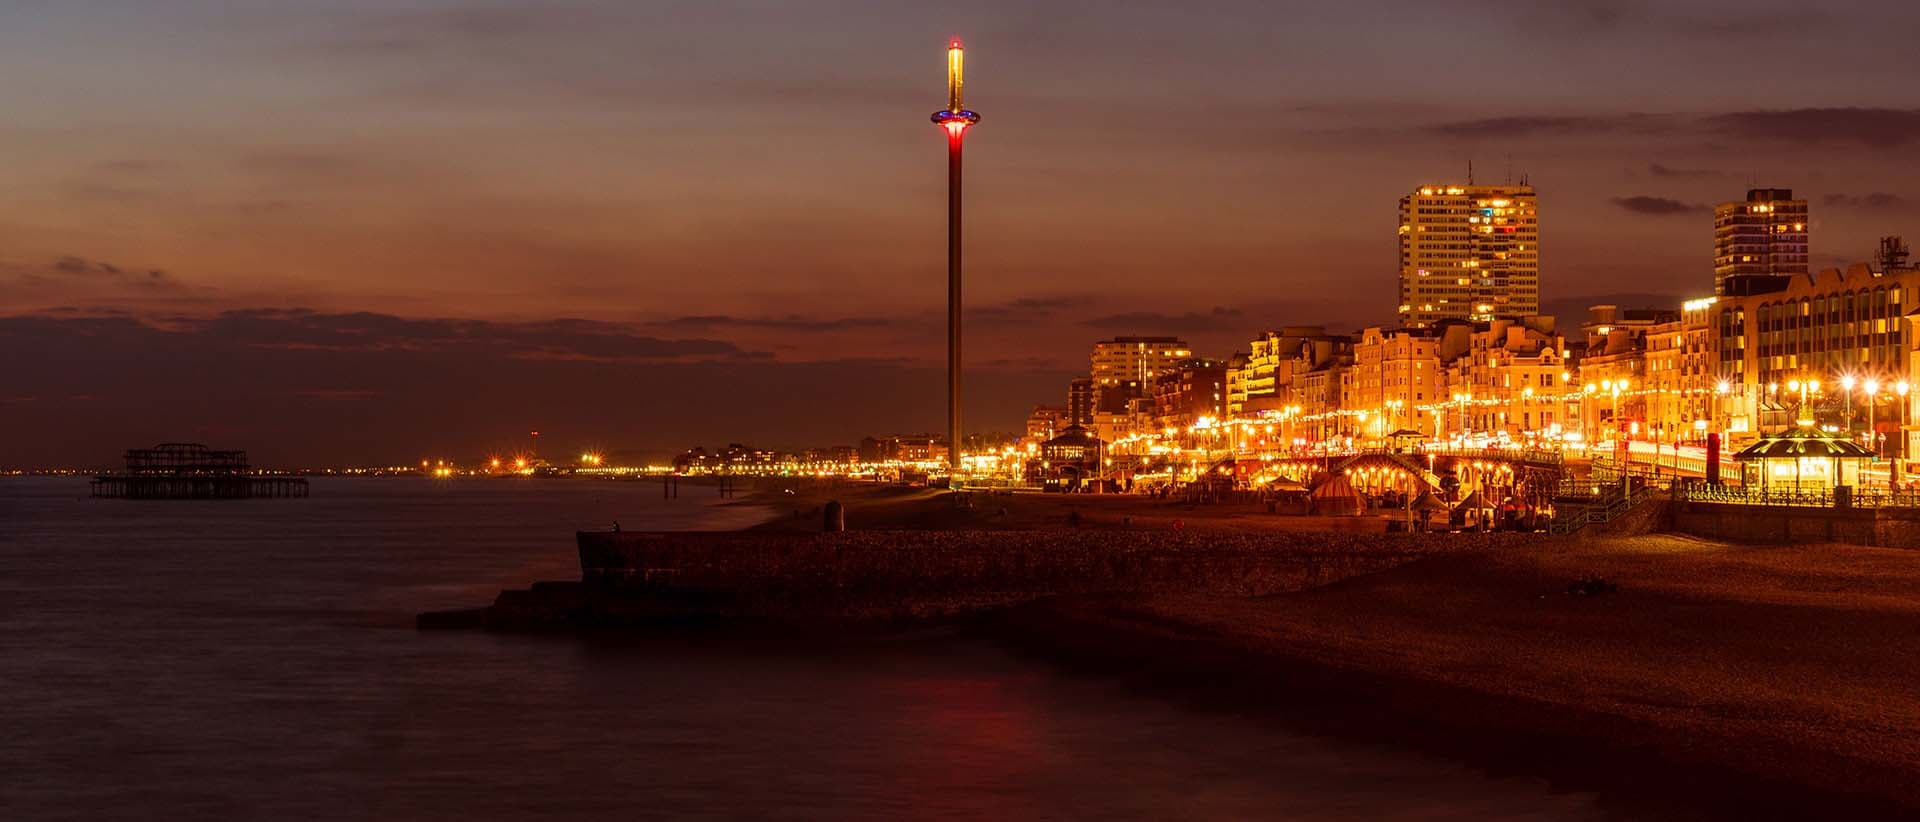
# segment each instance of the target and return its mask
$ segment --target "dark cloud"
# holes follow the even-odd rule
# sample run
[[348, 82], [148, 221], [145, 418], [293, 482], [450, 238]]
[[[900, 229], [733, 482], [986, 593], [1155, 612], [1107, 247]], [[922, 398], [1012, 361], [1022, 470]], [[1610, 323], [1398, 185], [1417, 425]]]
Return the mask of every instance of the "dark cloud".
[[[1874, 148], [1893, 148], [1920, 142], [1920, 109], [1862, 108], [1806, 108], [1798, 109], [1735, 111], [1706, 114], [1636, 113], [1579, 116], [1522, 114], [1434, 123], [1414, 127], [1413, 135], [1461, 138], [1500, 138], [1509, 140], [1617, 135], [1743, 142], [1784, 142], [1798, 144], [1862, 145]], [[1710, 176], [1712, 172], [1697, 172], [1654, 165], [1649, 170], [1656, 177]]]
[[1702, 124], [1722, 137], [1771, 140], [1805, 144], [1822, 143], [1853, 143], [1878, 148], [1900, 147], [1920, 141], [1920, 109], [1858, 108], [1804, 108], [1794, 109], [1731, 112], [1706, 117]]
[[743, 317], [727, 315], [688, 315], [650, 323], [654, 327], [687, 329], [738, 328], [804, 332], [814, 332], [883, 327], [890, 324], [889, 319], [873, 317], [813, 318], [791, 315], [776, 317]]
[[1727, 39], [1767, 38], [1784, 36], [1802, 38], [1835, 22], [1834, 16], [1820, 9], [1803, 8], [1770, 12], [1744, 10], [1738, 14], [1720, 14], [1682, 17], [1672, 21], [1672, 30], [1685, 35]]
[[229, 345], [327, 350], [455, 351], [539, 359], [570, 359], [624, 361], [752, 358], [762, 356], [725, 341], [709, 339], [671, 339], [638, 333], [633, 326], [574, 318], [521, 323], [458, 319], [408, 318], [374, 312], [324, 313], [303, 309], [246, 309], [226, 311], [205, 319], [178, 318], [171, 324], [185, 333], [201, 334]]
[[90, 260], [81, 257], [69, 255], [61, 257], [54, 262], [51, 267], [53, 271], [64, 274], [84, 275], [91, 274], [119, 275], [123, 272], [117, 267], [107, 263]]
[[1703, 179], [1716, 178], [1722, 176], [1720, 172], [1708, 169], [1693, 169], [1669, 167], [1656, 162], [1649, 165], [1648, 171], [1653, 177], [1673, 179]]
[[1514, 138], [1612, 130], [1621, 124], [1616, 121], [1593, 117], [1561, 116], [1507, 116], [1500, 117], [1442, 123], [1429, 126], [1428, 130], [1435, 134], [1456, 137], [1499, 137]]
[[1833, 194], [1826, 195], [1821, 202], [1824, 206], [1832, 208], [1872, 211], [1904, 211], [1913, 209], [1920, 205], [1913, 200], [1895, 194], [1880, 192], [1875, 192], [1863, 195]]
[[359, 172], [366, 164], [362, 159], [344, 154], [313, 152], [287, 152], [251, 155], [239, 159], [239, 164], [246, 169], [278, 175], [305, 177], [333, 177]]
[[[34, 437], [0, 437], [0, 466], [108, 464], [124, 448], [141, 443], [202, 439], [248, 449], [262, 466], [385, 464], [445, 456], [469, 464], [499, 450], [523, 447], [529, 429], [562, 453], [585, 447], [671, 453], [698, 442], [746, 441], [778, 448], [857, 441], [863, 434], [937, 429], [945, 417], [943, 367], [904, 359], [871, 358], [789, 362], [746, 356], [544, 358], [521, 356], [528, 349], [576, 349], [584, 337], [610, 337], [621, 353], [676, 354], [685, 350], [621, 334], [624, 325], [567, 320], [515, 324], [263, 310], [200, 320], [180, 316], [149, 322], [126, 316], [34, 315], [0, 316], [0, 350], [9, 354], [0, 387], [0, 430], [34, 431]], [[970, 371], [968, 418], [982, 429], [1017, 427], [1037, 398], [1059, 401], [1071, 371], [1034, 366]], [[411, 337], [413, 345], [370, 344], [379, 335]], [[322, 345], [257, 345], [262, 338], [326, 343]]]
[[16, 274], [13, 282], [42, 287], [57, 285], [56, 281], [78, 282], [97, 287], [123, 287], [137, 289], [173, 289], [178, 285], [165, 271], [157, 269], [129, 270], [117, 265], [76, 255], [66, 255], [56, 259], [42, 270], [27, 269]]
[[334, 20], [331, 34], [314, 41], [319, 50], [357, 56], [407, 55], [436, 49], [467, 50], [477, 48], [496, 48], [522, 39], [583, 31], [607, 21], [601, 13], [577, 4], [559, 5], [548, 4], [537, 7], [500, 5], [456, 7], [371, 14], [347, 13]]
[[1700, 204], [1690, 204], [1676, 200], [1652, 196], [1637, 195], [1634, 196], [1614, 198], [1611, 203], [1627, 211], [1638, 214], [1660, 216], [1698, 213], [1707, 210], [1707, 206]]
[[302, 398], [337, 401], [366, 401], [380, 398], [384, 392], [370, 389], [342, 388], [298, 388], [288, 392], [293, 396]]
[[1530, 4], [1486, 3], [1498, 11], [1515, 10], [1514, 24], [1524, 31], [1556, 37], [1590, 39], [1599, 36], [1665, 36], [1749, 41], [1779, 38], [1804, 37], [1836, 22], [1833, 16], [1820, 9], [1802, 8], [1767, 9], [1748, 2], [1735, 14], [1722, 11], [1694, 11], [1676, 3], [1649, 2], [1645, 0], [1558, 0], [1554, 2]]
[[1220, 331], [1224, 325], [1239, 323], [1246, 316], [1242, 310], [1224, 307], [1215, 307], [1208, 311], [1173, 314], [1148, 311], [1120, 313], [1082, 320], [1081, 325], [1098, 329], [1146, 334], [1165, 332], [1187, 333]]
[[94, 168], [100, 171], [116, 174], [131, 175], [147, 175], [165, 168], [166, 164], [156, 160], [146, 159], [121, 159], [102, 162], [95, 164]]
[[1031, 356], [1027, 357], [1011, 357], [987, 359], [967, 364], [970, 370], [974, 368], [1002, 371], [1057, 372], [1068, 366], [1064, 365], [1060, 358]]
[[991, 323], [1018, 322], [1033, 321], [1052, 317], [1064, 312], [1087, 308], [1097, 301], [1089, 295], [1055, 295], [1048, 296], [1020, 298], [1005, 302], [966, 308], [968, 318]]

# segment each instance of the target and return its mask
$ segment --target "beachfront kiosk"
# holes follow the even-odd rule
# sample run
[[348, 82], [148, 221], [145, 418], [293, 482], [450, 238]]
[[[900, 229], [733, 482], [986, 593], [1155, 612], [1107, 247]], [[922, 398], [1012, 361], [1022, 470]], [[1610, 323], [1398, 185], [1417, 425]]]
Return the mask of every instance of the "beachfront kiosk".
[[1040, 444], [1037, 458], [1029, 460], [1026, 476], [1040, 480], [1046, 491], [1086, 491], [1086, 486], [1100, 476], [1105, 451], [1104, 443], [1082, 426], [1070, 425], [1057, 436]]
[[1838, 486], [1855, 486], [1859, 484], [1861, 467], [1873, 458], [1872, 452], [1860, 444], [1805, 423], [1783, 432], [1762, 436], [1758, 441], [1735, 454], [1734, 459], [1741, 464], [1743, 483], [1748, 488], [1781, 492], [1827, 492]]

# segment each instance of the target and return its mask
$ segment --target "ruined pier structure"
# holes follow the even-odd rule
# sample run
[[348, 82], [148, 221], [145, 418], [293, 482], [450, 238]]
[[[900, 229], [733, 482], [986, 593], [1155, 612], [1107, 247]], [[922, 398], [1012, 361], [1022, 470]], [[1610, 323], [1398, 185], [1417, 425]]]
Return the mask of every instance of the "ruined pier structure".
[[251, 469], [244, 451], [217, 451], [197, 443], [164, 443], [149, 449], [132, 449], [125, 452], [125, 472], [101, 474], [91, 482], [91, 496], [98, 498], [138, 499], [241, 499], [308, 497], [308, 482], [304, 478], [262, 474]]

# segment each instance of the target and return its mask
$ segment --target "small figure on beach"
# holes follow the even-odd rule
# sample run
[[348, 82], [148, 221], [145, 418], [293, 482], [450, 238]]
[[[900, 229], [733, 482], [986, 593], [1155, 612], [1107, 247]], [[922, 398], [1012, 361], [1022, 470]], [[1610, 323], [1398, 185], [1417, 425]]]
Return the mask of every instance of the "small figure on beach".
[[1072, 527], [1080, 527], [1082, 520], [1082, 516], [1078, 510], [1069, 511], [1067, 518], [1068, 524]]

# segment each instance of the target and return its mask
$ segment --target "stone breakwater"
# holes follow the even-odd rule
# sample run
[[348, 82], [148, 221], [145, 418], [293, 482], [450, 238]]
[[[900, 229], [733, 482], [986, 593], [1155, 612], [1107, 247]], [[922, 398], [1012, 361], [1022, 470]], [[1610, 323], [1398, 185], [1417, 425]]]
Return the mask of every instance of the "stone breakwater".
[[990, 612], [1049, 597], [1199, 593], [1247, 597], [1302, 590], [1389, 568], [1432, 554], [1522, 546], [1539, 538], [1531, 535], [1359, 534], [1329, 532], [1203, 534], [1174, 531], [1051, 530], [1047, 531], [861, 531], [809, 534], [753, 532], [582, 532], [577, 535], [582, 576], [579, 582], [542, 582], [524, 590], [504, 591], [490, 608], [421, 614], [420, 627], [479, 627], [507, 630], [606, 628], [698, 622], [849, 622], [896, 623], [948, 619]]

